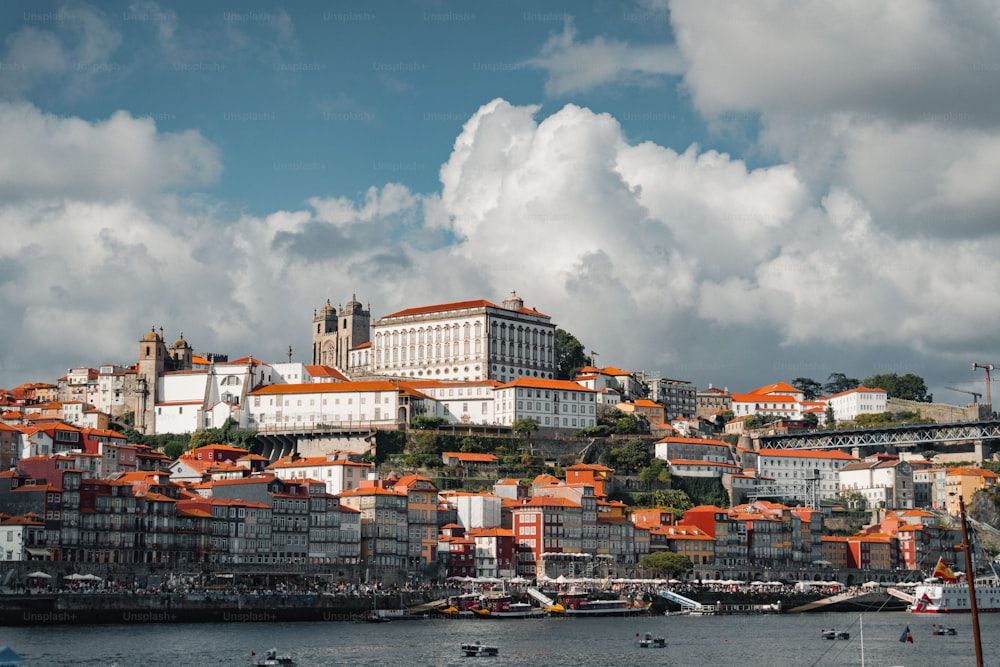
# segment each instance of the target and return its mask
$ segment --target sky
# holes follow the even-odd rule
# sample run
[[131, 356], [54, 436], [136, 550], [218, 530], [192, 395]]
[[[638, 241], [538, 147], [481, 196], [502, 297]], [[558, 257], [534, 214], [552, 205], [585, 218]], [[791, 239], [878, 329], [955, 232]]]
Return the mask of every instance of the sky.
[[52, 3], [10, 0], [0, 4], [0, 387], [57, 380], [71, 367], [135, 363], [140, 336], [161, 326], [169, 343], [182, 334], [196, 350], [265, 360], [308, 362], [313, 311], [357, 297], [376, 318], [404, 308], [480, 299], [500, 303], [512, 289], [597, 354], [595, 363], [739, 391], [803, 376], [825, 383], [832, 372], [860, 379], [879, 373], [918, 374], [938, 400], [963, 405], [973, 398], [948, 387], [984, 393], [985, 377], [971, 365], [1000, 362], [1000, 4], [986, 0], [716, 2], [711, 0], [391, 2], [153, 2]]

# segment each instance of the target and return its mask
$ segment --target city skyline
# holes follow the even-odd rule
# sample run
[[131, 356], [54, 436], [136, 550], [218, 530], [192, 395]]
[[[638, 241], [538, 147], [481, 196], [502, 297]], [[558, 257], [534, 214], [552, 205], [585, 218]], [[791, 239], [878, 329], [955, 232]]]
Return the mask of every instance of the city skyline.
[[5, 3], [0, 51], [0, 215], [6, 235], [0, 258], [0, 304], [7, 324], [0, 354], [0, 388], [56, 379], [73, 366], [134, 362], [134, 342], [152, 326], [189, 339], [196, 349], [269, 360], [309, 361], [311, 312], [356, 296], [377, 318], [404, 308], [477, 299], [498, 303], [512, 290], [599, 355], [596, 362], [739, 391], [800, 377], [919, 374], [938, 401], [963, 404], [972, 398], [947, 387], [984, 393], [984, 375], [972, 363], [992, 363], [1000, 322], [998, 196], [990, 179], [1000, 158], [1000, 31], [987, 3], [928, 2], [872, 7], [781, 2], [766, 7], [655, 0], [627, 3], [323, 3], [178, 5], [141, 0], [105, 3]]

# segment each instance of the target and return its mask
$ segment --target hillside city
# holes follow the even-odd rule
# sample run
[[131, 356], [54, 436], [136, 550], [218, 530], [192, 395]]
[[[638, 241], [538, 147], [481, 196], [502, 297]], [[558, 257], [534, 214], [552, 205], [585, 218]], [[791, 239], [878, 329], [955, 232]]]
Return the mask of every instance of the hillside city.
[[[311, 362], [276, 361], [197, 351], [182, 335], [169, 344], [161, 327], [139, 335], [135, 362], [74, 367], [53, 382], [32, 382], [0, 392], [0, 559], [6, 580], [43, 561], [69, 572], [212, 571], [324, 573], [348, 582], [413, 582], [465, 577], [502, 579], [674, 575], [706, 579], [839, 578], [850, 584], [929, 572], [940, 558], [954, 563], [959, 499], [996, 498], [997, 476], [988, 441], [954, 442], [955, 446], [774, 446], [768, 437], [991, 420], [990, 404], [961, 407], [932, 403], [920, 378], [883, 375], [861, 381], [833, 372], [825, 385], [807, 378], [780, 380], [738, 392], [595, 363], [598, 356], [512, 292], [500, 304], [479, 300], [409, 308], [375, 320], [355, 297], [335, 308], [329, 301], [313, 313]], [[907, 398], [897, 387], [916, 381], [919, 389]]]

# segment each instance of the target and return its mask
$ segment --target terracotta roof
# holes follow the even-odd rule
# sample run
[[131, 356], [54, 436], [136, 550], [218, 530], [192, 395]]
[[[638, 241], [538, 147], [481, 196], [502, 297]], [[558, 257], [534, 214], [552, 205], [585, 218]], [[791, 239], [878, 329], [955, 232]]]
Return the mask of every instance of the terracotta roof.
[[522, 387], [591, 393], [595, 391], [572, 381], [562, 380], [550, 380], [538, 378], [518, 378], [518, 379], [500, 386], [499, 389], [518, 387]]

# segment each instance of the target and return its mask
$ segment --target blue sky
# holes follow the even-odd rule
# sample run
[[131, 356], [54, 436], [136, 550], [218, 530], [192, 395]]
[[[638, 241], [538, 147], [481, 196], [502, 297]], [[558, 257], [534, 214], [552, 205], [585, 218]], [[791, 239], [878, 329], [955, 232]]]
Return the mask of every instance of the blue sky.
[[357, 296], [379, 316], [401, 308], [477, 298], [499, 301], [512, 289], [600, 354], [599, 362], [739, 390], [802, 376], [824, 381], [829, 374], [914, 373], [926, 377], [937, 398], [962, 404], [968, 397], [943, 387], [982, 388], [971, 362], [992, 362], [1000, 316], [996, 171], [1000, 168], [1000, 26], [991, 3], [911, 2], [879, 5], [812, 2], [729, 3], [653, 0], [628, 2], [176, 3], [139, 2], [0, 3], [0, 221], [9, 238], [0, 252], [0, 301], [9, 329], [0, 352], [0, 387], [56, 379], [70, 366], [134, 362], [134, 343], [152, 324], [198, 348], [281, 361], [289, 344], [305, 358], [312, 308]]

